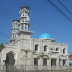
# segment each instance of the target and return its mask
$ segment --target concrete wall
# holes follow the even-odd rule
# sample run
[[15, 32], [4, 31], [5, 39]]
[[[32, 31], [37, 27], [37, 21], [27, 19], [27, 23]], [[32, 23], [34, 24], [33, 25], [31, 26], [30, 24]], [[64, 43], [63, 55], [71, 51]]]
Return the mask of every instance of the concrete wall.
[[[66, 44], [62, 44], [53, 42], [52, 43], [50, 39], [46, 40], [48, 39], [45, 40], [41, 39], [32, 39], [30, 38], [26, 39], [28, 38], [23, 39], [25, 38], [21, 38], [17, 37], [20, 39], [16, 39], [14, 43], [10, 45], [6, 45], [4, 50], [2, 50], [2, 55], [1, 60], [3, 63], [1, 64], [4, 64], [3, 60], [7, 59], [6, 58], [6, 53], [10, 52], [11, 51], [15, 52], [14, 53], [15, 61], [15, 65], [25, 65], [25, 63], [28, 65], [34, 65], [34, 58], [36, 58], [39, 54], [44, 53], [44, 54], [49, 56], [49, 60], [46, 61], [48, 62], [47, 65], [51, 65], [51, 59], [54, 58], [56, 59], [56, 65], [59, 65], [59, 58], [61, 58], [60, 66], [61, 65], [62, 65], [64, 64], [62, 63], [64, 58], [66, 61], [66, 65], [68, 65], [68, 58], [67, 54], [68, 50], [68, 45]], [[37, 50], [34, 54], [31, 52], [28, 53], [26, 63], [25, 60], [25, 52], [20, 51], [23, 49], [27, 49], [26, 50], [28, 49], [33, 51], [34, 49], [35, 51], [35, 46], [36, 44], [40, 45], [38, 47], [38, 52]], [[39, 65], [43, 65], [42, 64], [43, 59], [39, 59], [38, 62], [39, 60]], [[49, 46], [47, 47], [47, 51], [44, 51], [44, 47], [45, 45]], [[66, 48], [66, 52], [64, 55], [63, 52], [63, 48]], [[56, 51], [57, 46], [59, 49], [59, 51]], [[53, 50], [50, 50], [50, 48], [53, 48]]]

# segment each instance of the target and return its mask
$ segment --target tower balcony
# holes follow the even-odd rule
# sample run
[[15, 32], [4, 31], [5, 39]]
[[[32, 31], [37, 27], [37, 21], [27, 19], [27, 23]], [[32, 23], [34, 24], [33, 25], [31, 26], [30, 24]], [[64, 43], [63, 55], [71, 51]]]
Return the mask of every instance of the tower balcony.
[[19, 25], [23, 24], [31, 26], [30, 25], [30, 23], [22, 23], [22, 21]]
[[12, 34], [13, 34], [17, 33], [13, 31]]
[[12, 30], [12, 35], [14, 33], [15, 35], [18, 31], [19, 30], [15, 31], [17, 30], [13, 31]]
[[23, 24], [29, 24], [29, 22], [27, 21], [20, 21], [21, 24], [25, 23]]
[[25, 18], [29, 18], [30, 20], [29, 15], [26, 15], [22, 14], [20, 18], [19, 16], [20, 21], [22, 17], [22, 19]]
[[19, 24], [19, 22], [16, 22], [12, 23], [12, 25], [17, 24]]
[[27, 16], [25, 15], [20, 17], [19, 18], [19, 19], [23, 18], [27, 18]]
[[19, 28], [12, 28], [12, 30], [19, 30]]

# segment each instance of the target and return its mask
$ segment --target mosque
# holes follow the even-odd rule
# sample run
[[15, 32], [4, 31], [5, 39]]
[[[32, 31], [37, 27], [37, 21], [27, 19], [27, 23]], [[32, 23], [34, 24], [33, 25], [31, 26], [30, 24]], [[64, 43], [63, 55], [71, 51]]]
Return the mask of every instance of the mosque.
[[[50, 66], [48, 67], [55, 66], [67, 66], [69, 65], [68, 60], [68, 44], [56, 43], [55, 42], [55, 41], [50, 34], [46, 33], [45, 33], [41, 35], [40, 35], [39, 39], [31, 38], [30, 36], [35, 32], [30, 31], [30, 20], [29, 16], [30, 12], [30, 7], [28, 6], [24, 6], [23, 8], [22, 6], [19, 12], [21, 15], [19, 19], [21, 20], [13, 20], [12, 26], [13, 24], [12, 33], [12, 38], [10, 40], [11, 44], [4, 44], [5, 46], [6, 47], [2, 50], [1, 55], [1, 65], [11, 64], [12, 65], [26, 65], [30, 67], [35, 65], [38, 66]], [[38, 55], [39, 56], [42, 55], [43, 55], [43, 58], [41, 58], [37, 59]], [[26, 55], [25, 50], [29, 50], [29, 51]], [[27, 68], [28, 70], [28, 67]]]

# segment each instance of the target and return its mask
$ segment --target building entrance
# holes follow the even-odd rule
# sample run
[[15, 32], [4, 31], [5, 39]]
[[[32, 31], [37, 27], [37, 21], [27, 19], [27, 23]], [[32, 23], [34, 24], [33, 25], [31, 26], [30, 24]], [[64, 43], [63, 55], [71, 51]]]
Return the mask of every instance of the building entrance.
[[14, 53], [12, 51], [6, 54], [5, 66], [6, 64], [6, 72], [12, 69], [13, 69], [13, 68], [15, 61], [14, 57]]

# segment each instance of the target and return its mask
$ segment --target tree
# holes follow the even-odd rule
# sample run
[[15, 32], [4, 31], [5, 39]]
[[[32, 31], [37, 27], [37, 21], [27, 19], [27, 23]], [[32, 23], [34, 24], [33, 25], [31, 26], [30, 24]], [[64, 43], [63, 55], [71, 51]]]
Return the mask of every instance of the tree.
[[24, 50], [26, 49], [22, 49], [22, 51], [24, 51], [26, 55], [26, 57], [28, 53], [32, 51], [28, 49]]
[[0, 53], [2, 50], [2, 48], [3, 50], [5, 46], [1, 43], [0, 46]]
[[25, 56], [25, 69], [26, 71], [26, 66], [27, 56], [29, 52], [30, 52], [32, 51], [28, 49], [24, 50], [26, 49], [22, 49], [21, 51], [24, 51], [26, 55]]
[[6, 44], [8, 44], [7, 41]]
[[47, 55], [45, 55], [41, 54], [43, 55], [38, 55], [37, 58], [41, 58], [44, 59], [42, 58], [47, 57], [48, 60], [49, 58], [49, 56]]

